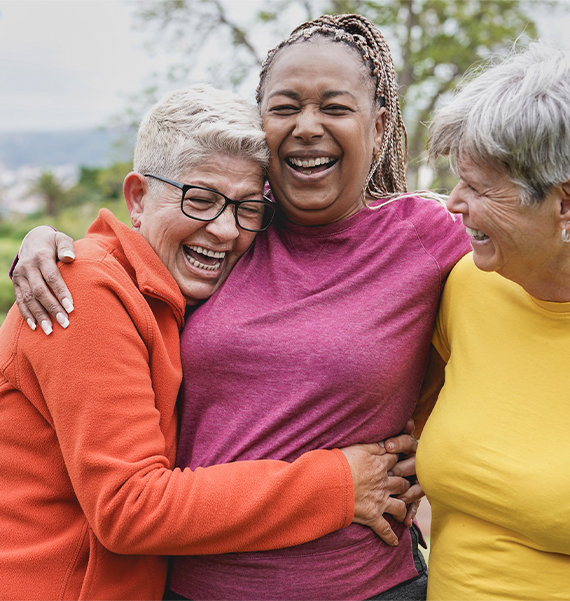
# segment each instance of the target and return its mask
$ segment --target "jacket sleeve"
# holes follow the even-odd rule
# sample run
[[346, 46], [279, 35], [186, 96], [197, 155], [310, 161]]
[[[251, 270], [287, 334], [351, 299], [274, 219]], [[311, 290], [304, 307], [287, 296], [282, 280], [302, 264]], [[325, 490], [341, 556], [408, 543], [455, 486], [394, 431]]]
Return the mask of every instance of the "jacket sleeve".
[[147, 314], [129, 297], [120, 296], [120, 286], [95, 262], [88, 266], [77, 261], [66, 277], [76, 300], [76, 309], [67, 331], [57, 327], [49, 337], [21, 329], [23, 356], [18, 362], [21, 381], [29, 380], [25, 392], [54, 428], [71, 483], [89, 525], [105, 547], [114, 552], [124, 554], [204, 554], [260, 550], [297, 545], [348, 525], [353, 518], [354, 502], [350, 467], [339, 450], [311, 451], [292, 463], [271, 460], [247, 461], [196, 469], [172, 469], [167, 456], [167, 443], [161, 426], [164, 416], [158, 411], [151, 366], [154, 347], [161, 340], [148, 341], [141, 334], [152, 315], [149, 307]]

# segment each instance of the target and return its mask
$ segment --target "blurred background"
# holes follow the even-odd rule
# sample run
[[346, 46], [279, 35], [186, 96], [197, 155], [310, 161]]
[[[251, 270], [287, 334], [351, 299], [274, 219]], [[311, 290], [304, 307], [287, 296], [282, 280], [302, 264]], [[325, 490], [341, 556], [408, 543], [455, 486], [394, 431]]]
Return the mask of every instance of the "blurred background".
[[0, 324], [14, 299], [7, 272], [24, 234], [33, 226], [46, 222], [76, 237], [81, 237], [101, 206], [107, 206], [129, 224], [122, 197], [122, 180], [130, 168], [131, 153], [137, 121], [166, 90], [203, 80], [222, 88], [236, 90], [253, 102], [259, 68], [266, 52], [301, 22], [324, 13], [361, 12], [380, 26], [391, 46], [395, 58], [409, 138], [409, 189], [431, 188], [446, 193], [455, 180], [445, 165], [430, 170], [425, 163], [426, 122], [466, 70], [489, 57], [536, 38], [565, 47], [570, 43], [570, 0], [261, 0], [0, 0]]

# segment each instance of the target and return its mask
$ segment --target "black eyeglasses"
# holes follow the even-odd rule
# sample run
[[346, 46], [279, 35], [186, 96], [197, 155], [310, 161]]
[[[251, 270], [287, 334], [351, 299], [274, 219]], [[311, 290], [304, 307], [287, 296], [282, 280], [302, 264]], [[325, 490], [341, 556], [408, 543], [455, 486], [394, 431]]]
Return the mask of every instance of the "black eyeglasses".
[[232, 200], [215, 190], [200, 186], [183, 184], [164, 177], [152, 174], [144, 174], [145, 177], [153, 178], [178, 188], [182, 191], [181, 210], [189, 218], [204, 222], [213, 221], [222, 214], [228, 205], [233, 205], [236, 224], [241, 228], [248, 231], [259, 232], [266, 230], [271, 223], [275, 214], [275, 204], [265, 196], [260, 200], [255, 199], [249, 200]]

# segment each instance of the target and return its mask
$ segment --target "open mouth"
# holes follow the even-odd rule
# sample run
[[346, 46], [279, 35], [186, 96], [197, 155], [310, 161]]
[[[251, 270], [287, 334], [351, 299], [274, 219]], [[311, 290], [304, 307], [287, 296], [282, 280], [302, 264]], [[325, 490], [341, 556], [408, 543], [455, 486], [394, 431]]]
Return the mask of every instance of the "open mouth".
[[184, 245], [183, 248], [185, 255], [189, 263], [195, 267], [209, 271], [215, 271], [221, 268], [221, 266], [226, 255], [227, 252], [215, 251], [195, 245]]
[[476, 240], [482, 241], [483, 240], [489, 239], [489, 238], [484, 232], [465, 226], [468, 235], [472, 238]]
[[305, 175], [310, 175], [323, 172], [332, 167], [338, 160], [327, 156], [322, 157], [312, 158], [308, 159], [291, 157], [286, 159], [287, 164], [296, 171], [304, 174]]

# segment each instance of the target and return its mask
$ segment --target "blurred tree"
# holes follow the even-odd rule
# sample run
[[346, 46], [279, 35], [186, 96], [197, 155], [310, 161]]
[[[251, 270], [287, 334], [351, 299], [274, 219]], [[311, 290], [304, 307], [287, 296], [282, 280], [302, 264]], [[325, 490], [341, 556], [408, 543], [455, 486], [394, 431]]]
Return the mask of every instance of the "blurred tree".
[[62, 209], [66, 206], [69, 196], [69, 188], [65, 187], [63, 183], [57, 178], [53, 172], [49, 171], [43, 171], [35, 182], [33, 183], [30, 191], [40, 196], [44, 202], [44, 210], [46, 215], [50, 217], [56, 217]]
[[[196, 78], [207, 79], [216, 86], [239, 88], [246, 84], [249, 98], [253, 98], [257, 72], [266, 52], [302, 21], [324, 13], [361, 13], [380, 26], [392, 49], [401, 87], [403, 108], [409, 136], [409, 162], [408, 177], [410, 190], [426, 184], [419, 179], [427, 133], [425, 124], [430, 118], [434, 109], [457, 84], [466, 70], [495, 54], [507, 51], [517, 39], [536, 39], [537, 29], [531, 16], [537, 8], [569, 6], [565, 0], [266, 0], [261, 3], [249, 2], [250, 10], [244, 12], [244, 3], [230, 0], [143, 0], [139, 14], [142, 23], [156, 35], [162, 45], [166, 44], [177, 58], [168, 73], [169, 81], [186, 82]], [[445, 185], [443, 174], [437, 183]]]

